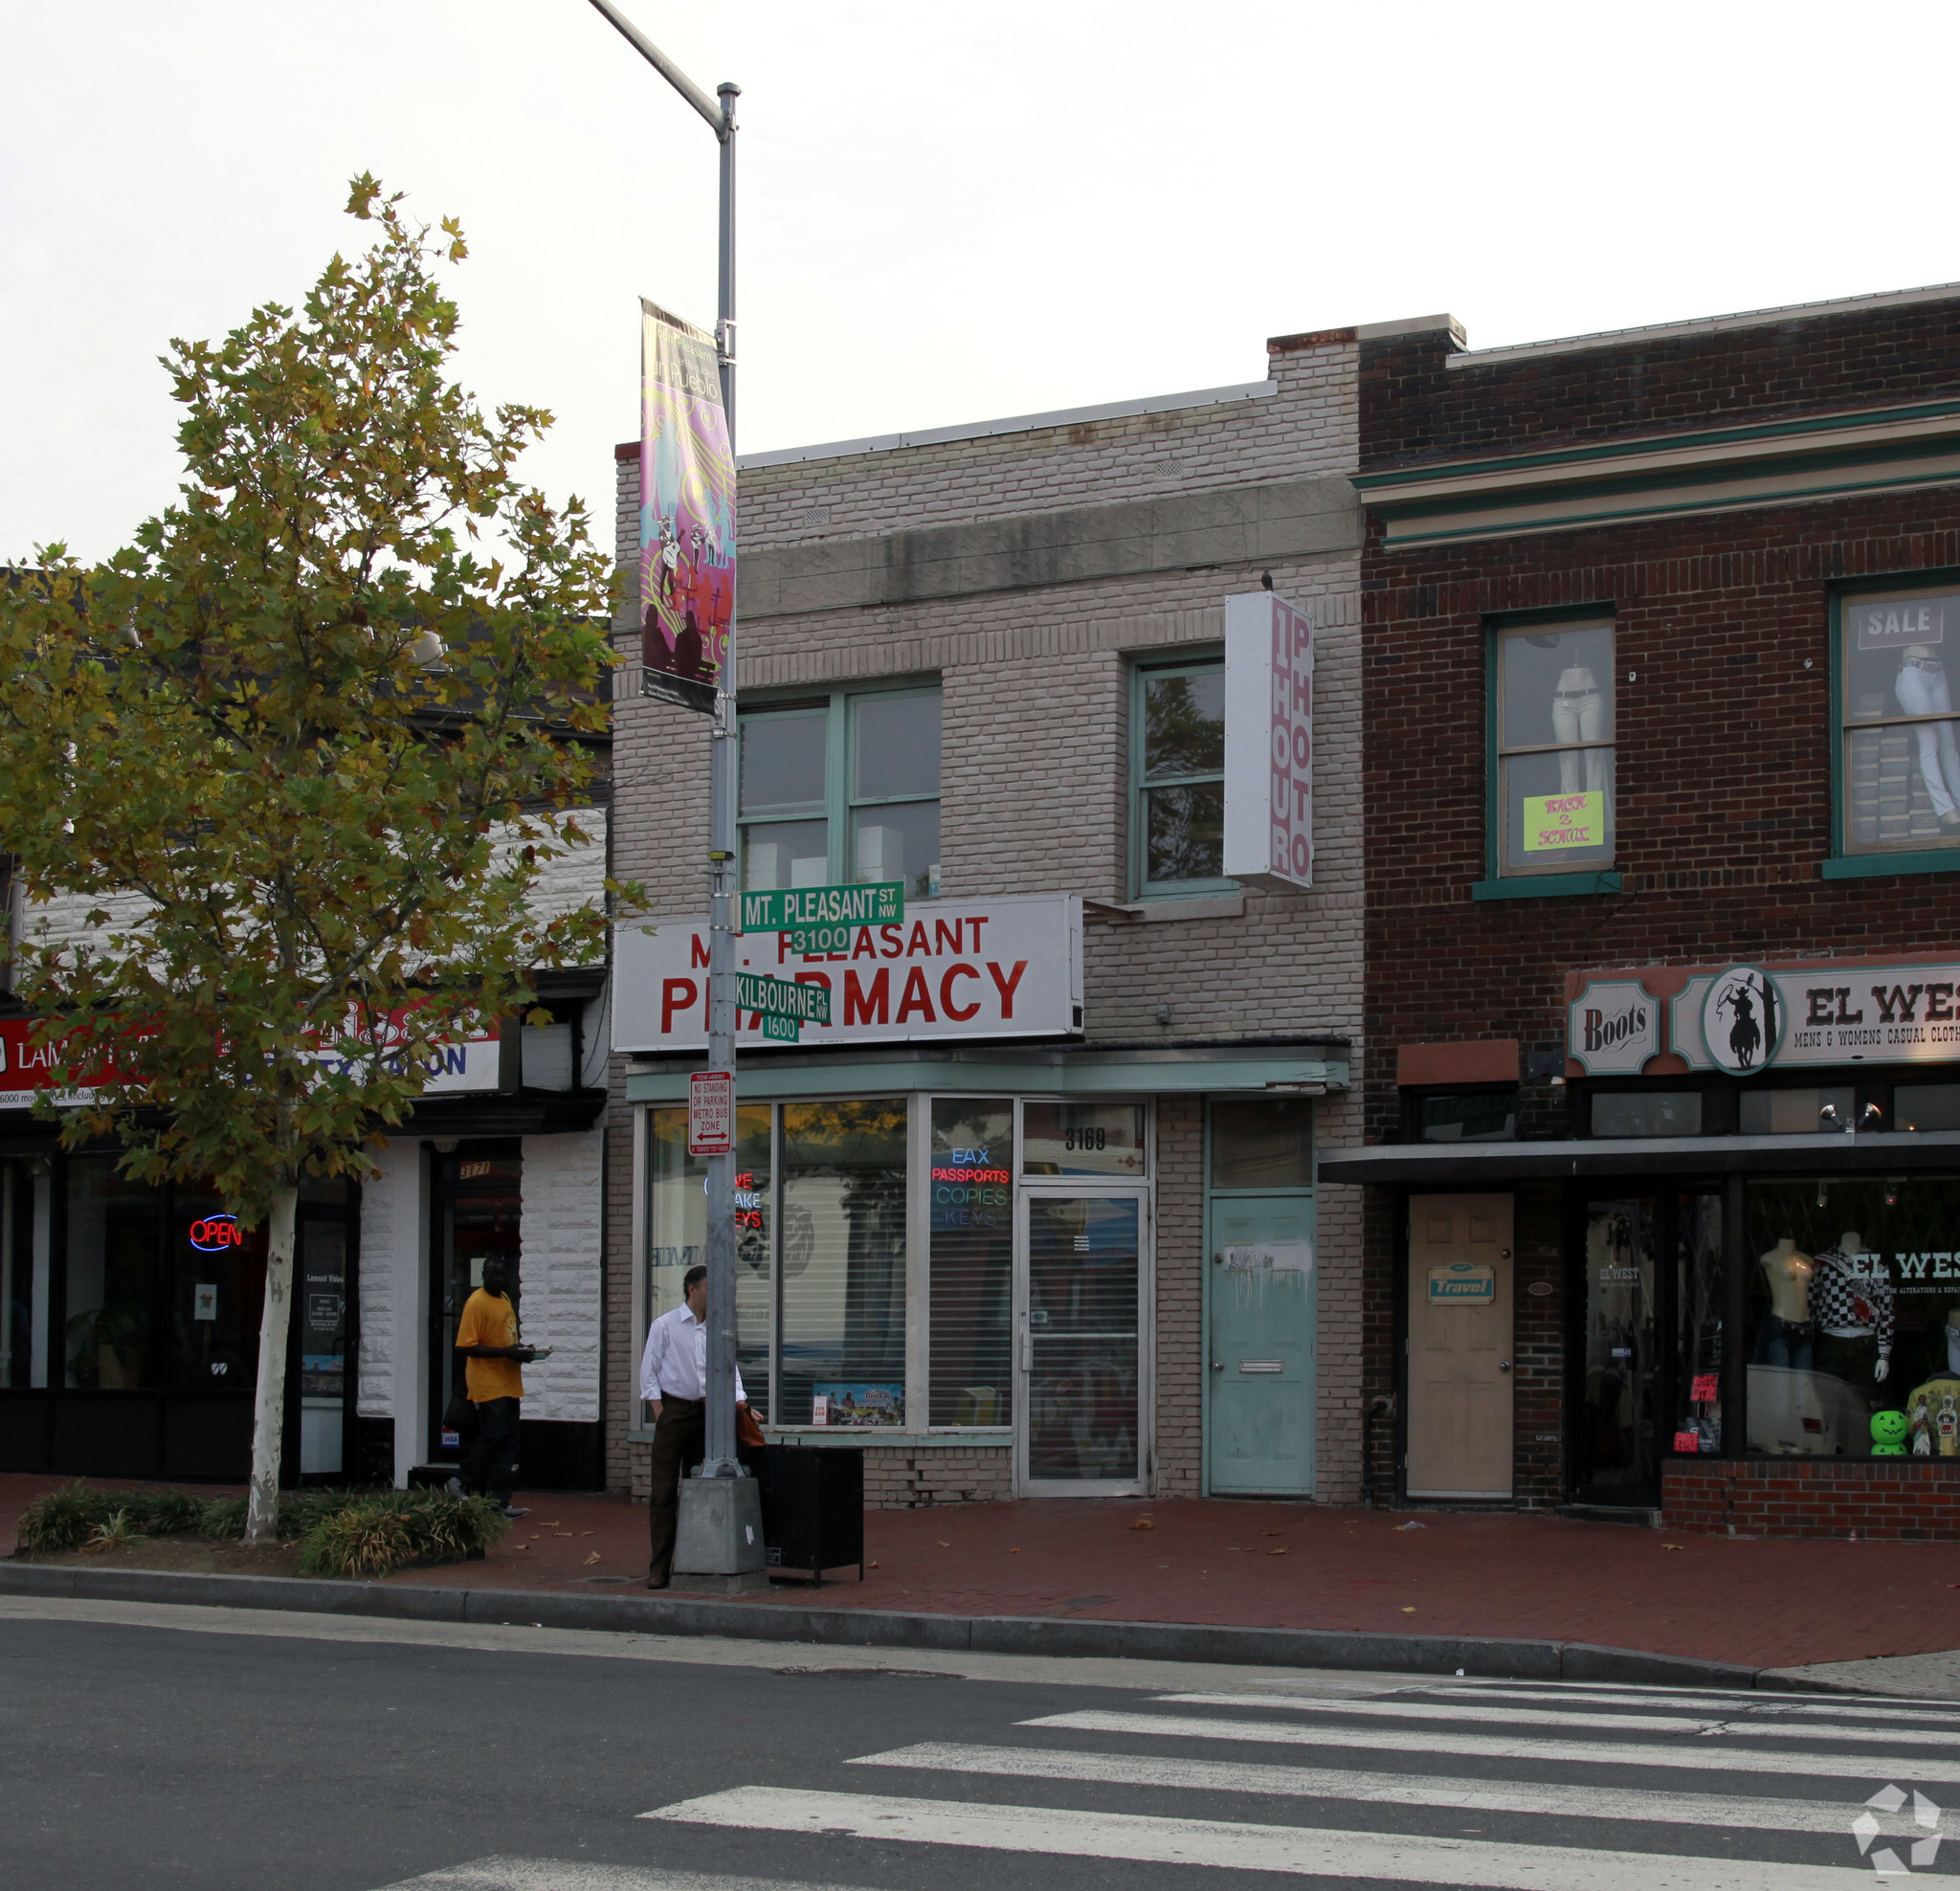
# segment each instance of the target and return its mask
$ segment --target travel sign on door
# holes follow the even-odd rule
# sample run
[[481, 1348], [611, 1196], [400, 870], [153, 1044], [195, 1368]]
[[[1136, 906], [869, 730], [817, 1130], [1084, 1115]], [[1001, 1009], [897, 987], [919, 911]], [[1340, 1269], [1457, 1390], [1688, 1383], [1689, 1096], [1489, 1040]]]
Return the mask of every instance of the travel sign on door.
[[1960, 1062], [1960, 961], [1872, 959], [1709, 968], [1673, 967], [1568, 974], [1568, 1056], [1586, 1075], [1639, 1073], [1655, 1056], [1670, 1050], [1691, 1069], [1747, 1076], [1766, 1069], [1871, 1062]]

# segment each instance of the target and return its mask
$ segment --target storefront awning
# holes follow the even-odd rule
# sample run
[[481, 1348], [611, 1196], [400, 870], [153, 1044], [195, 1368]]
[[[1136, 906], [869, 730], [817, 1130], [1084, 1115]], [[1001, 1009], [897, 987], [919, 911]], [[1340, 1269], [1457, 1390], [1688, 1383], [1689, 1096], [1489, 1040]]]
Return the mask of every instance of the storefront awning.
[[1342, 1184], [1412, 1184], [1423, 1186], [1591, 1176], [1707, 1177], [1737, 1173], [1904, 1173], [1960, 1169], [1960, 1130], [1948, 1132], [1594, 1139], [1535, 1142], [1435, 1143], [1378, 1146], [1323, 1152], [1316, 1171], [1321, 1182]]
[[[737, 1069], [738, 1098], [757, 1101], [813, 1096], [885, 1096], [910, 1091], [974, 1094], [1043, 1093], [1069, 1096], [1186, 1094], [1317, 1094], [1347, 1090], [1349, 1080], [1346, 1041], [1325, 1040], [1304, 1043], [1113, 1049], [1080, 1046], [991, 1047], [967, 1052], [936, 1052], [912, 1048], [845, 1057], [744, 1056]], [[629, 1072], [626, 1093], [630, 1102], [679, 1103], [685, 1101], [688, 1076], [701, 1062]]]

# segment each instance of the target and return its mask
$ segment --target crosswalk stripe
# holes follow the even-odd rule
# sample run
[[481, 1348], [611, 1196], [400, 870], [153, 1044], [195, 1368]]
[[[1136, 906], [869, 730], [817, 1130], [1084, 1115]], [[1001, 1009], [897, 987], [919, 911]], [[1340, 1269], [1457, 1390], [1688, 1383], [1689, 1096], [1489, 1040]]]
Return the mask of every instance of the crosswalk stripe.
[[924, 1743], [851, 1760], [848, 1764], [1003, 1776], [1075, 1780], [1102, 1784], [1356, 1800], [1372, 1804], [1444, 1807], [1481, 1812], [1625, 1820], [1720, 1828], [1847, 1835], [1858, 1808], [1799, 1800], [1436, 1776], [1034, 1748]]
[[[1960, 1762], [1918, 1757], [1757, 1750], [1724, 1738], [1673, 1746], [1581, 1742], [1516, 1736], [1437, 1732], [1419, 1735], [1420, 1752], [1619, 1766], [1648, 1765], [1697, 1770], [1772, 1773], [1807, 1777], [1891, 1780], [1921, 1784], [1960, 1782]], [[1417, 1739], [1407, 1730], [1290, 1723], [1237, 1721], [1094, 1710], [1041, 1717], [1018, 1723], [1025, 1726], [1281, 1745], [1355, 1747], [1408, 1753]]]
[[1815, 1865], [1374, 1834], [1311, 1828], [744, 1786], [641, 1813], [642, 1818], [746, 1830], [824, 1835], [1014, 1852], [1507, 1891], [1870, 1891], [1872, 1872]]
[[[1722, 1695], [1671, 1696], [1598, 1691], [1577, 1695], [1566, 1690], [1439, 1686], [1410, 1691], [1447, 1699], [1518, 1701], [1636, 1706], [1651, 1702], [1682, 1712], [1704, 1711], [1726, 1719], [1745, 1715], [1835, 1718], [1850, 1721], [1929, 1722], [1949, 1725], [1960, 1724], [1960, 1714], [1930, 1701], [1917, 1707], [1868, 1703], [1844, 1696], [1822, 1702], [1739, 1692]], [[1284, 1697], [1275, 1690], [1259, 1695], [1261, 1702]], [[1171, 1700], [1199, 1698], [1192, 1696], [1166, 1695], [1153, 1698]]]
[[1742, 1717], [1715, 1718], [1549, 1711], [1535, 1707], [1509, 1708], [1500, 1704], [1446, 1704], [1394, 1700], [1327, 1701], [1247, 1693], [1182, 1693], [1152, 1697], [1167, 1703], [1223, 1707], [1283, 1708], [1289, 1712], [1422, 1721], [1508, 1723], [1605, 1731], [1659, 1732], [1735, 1737], [1908, 1744], [1930, 1746], [1960, 1746], [1960, 1731], [1920, 1728], [1869, 1727], [1829, 1723], [1777, 1724]]
[[585, 1860], [488, 1857], [436, 1870], [383, 1887], [383, 1891], [851, 1891], [851, 1887], [792, 1882], [778, 1879], [606, 1865]]

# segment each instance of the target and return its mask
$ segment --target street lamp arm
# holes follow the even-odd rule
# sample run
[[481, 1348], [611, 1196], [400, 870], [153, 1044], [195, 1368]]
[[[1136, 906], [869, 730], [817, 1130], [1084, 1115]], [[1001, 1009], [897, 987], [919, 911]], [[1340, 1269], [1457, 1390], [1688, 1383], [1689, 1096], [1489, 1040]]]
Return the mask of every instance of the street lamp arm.
[[721, 89], [727, 95], [723, 105], [718, 105], [657, 48], [609, 0], [591, 0], [591, 4], [678, 91], [709, 124], [719, 139], [725, 139], [733, 128], [733, 95], [737, 89], [728, 85]]

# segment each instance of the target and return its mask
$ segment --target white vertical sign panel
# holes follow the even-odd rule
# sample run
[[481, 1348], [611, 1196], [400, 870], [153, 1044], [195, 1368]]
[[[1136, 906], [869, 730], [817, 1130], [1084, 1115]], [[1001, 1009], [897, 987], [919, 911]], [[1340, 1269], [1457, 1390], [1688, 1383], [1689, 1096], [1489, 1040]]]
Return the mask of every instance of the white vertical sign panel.
[[1313, 625], [1308, 612], [1275, 593], [1261, 590], [1225, 599], [1225, 747], [1224, 873], [1256, 890], [1291, 891], [1311, 887], [1313, 857]]

